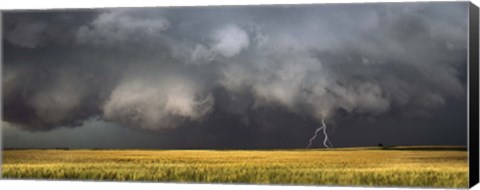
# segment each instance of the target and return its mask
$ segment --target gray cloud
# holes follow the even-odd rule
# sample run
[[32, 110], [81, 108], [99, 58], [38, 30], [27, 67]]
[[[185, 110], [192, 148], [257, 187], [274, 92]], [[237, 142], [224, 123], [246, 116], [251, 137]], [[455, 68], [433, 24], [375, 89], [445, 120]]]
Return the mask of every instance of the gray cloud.
[[78, 30], [76, 35], [78, 43], [88, 43], [99, 46], [106, 46], [110, 47], [115, 46], [124, 46], [130, 43], [144, 43], [159, 37], [160, 33], [166, 30], [170, 27], [170, 23], [167, 20], [160, 17], [148, 18], [136, 16], [123, 9], [110, 11], [102, 13], [89, 24], [80, 27]]
[[[4, 121], [30, 131], [49, 130], [61, 127], [81, 126], [86, 121], [93, 118], [130, 127], [157, 131], [168, 130], [182, 131], [195, 125], [211, 127], [204, 130], [214, 134], [229, 122], [261, 130], [269, 130], [273, 124], [259, 118], [258, 113], [284, 114], [296, 121], [303, 117], [313, 120], [327, 119], [327, 123], [335, 123], [350, 117], [359, 117], [368, 120], [373, 118], [429, 116], [452, 102], [461, 102], [466, 96], [467, 3], [427, 3], [322, 5], [243, 7], [222, 7], [115, 9], [70, 13], [40, 13], [22, 13], [22, 21], [18, 12], [5, 13], [5, 57], [3, 81]], [[292, 128], [277, 124], [280, 131]], [[245, 129], [250, 136], [257, 133]]]
[[204, 95], [199, 93], [194, 83], [179, 77], [174, 76], [169, 78], [155, 78], [155, 80], [146, 81], [143, 79], [133, 79], [121, 84], [113, 90], [112, 94], [103, 107], [103, 111], [105, 119], [116, 122], [124, 123], [129, 125], [148, 129], [171, 128], [177, 127], [178, 125], [182, 124], [183, 120], [196, 120], [200, 119], [211, 111], [214, 100], [211, 94]]
[[215, 43], [212, 48], [215, 51], [228, 58], [240, 53], [241, 50], [248, 47], [249, 41], [248, 34], [243, 30], [237, 26], [233, 25], [227, 25], [222, 28], [217, 30], [214, 35]]
[[8, 31], [5, 35], [5, 39], [12, 43], [22, 47], [33, 48], [34, 48], [40, 43], [42, 38], [43, 38], [42, 33], [46, 31], [47, 24], [42, 22], [24, 23], [20, 22], [16, 25], [12, 26], [12, 30], [6, 30]]

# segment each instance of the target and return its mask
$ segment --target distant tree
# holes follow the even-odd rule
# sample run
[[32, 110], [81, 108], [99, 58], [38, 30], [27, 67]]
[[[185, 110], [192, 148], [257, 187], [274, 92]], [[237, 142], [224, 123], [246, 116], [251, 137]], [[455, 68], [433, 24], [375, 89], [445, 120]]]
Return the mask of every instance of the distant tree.
[[383, 147], [383, 144], [381, 143], [378, 144], [379, 147]]

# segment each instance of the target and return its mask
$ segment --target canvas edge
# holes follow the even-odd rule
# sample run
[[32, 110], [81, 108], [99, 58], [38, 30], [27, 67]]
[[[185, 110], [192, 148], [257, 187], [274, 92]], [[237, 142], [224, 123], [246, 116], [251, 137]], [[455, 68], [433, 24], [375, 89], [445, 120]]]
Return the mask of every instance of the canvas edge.
[[470, 188], [476, 185], [479, 181], [479, 73], [479, 25], [479, 8], [471, 2], [469, 4], [469, 12], [468, 25], [469, 29], [468, 54], [468, 65], [469, 69], [468, 74], [469, 75], [468, 80], [468, 98], [469, 102], [467, 106], [468, 108], [468, 123], [469, 127], [468, 131], [469, 135], [469, 144], [468, 148], [469, 158], [469, 186]]
[[[0, 181], [3, 177], [2, 167], [3, 165], [3, 126], [2, 128], [3, 122], [3, 95], [2, 91], [3, 87], [3, 82], [1, 82], [0, 85], [0, 117], [1, 121], [0, 126], [0, 150], [1, 148], [0, 155]], [[0, 68], [0, 81], [3, 81], [3, 62], [4, 64], [3, 55], [3, 10], [0, 10], [0, 41], [1, 39], [0, 46], [0, 63], [1, 61]]]

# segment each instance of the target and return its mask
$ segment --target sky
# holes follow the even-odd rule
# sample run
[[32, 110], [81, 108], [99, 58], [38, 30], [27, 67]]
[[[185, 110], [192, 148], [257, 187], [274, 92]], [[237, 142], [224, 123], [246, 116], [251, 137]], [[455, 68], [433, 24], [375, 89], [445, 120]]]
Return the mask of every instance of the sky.
[[181, 149], [186, 148], [217, 149], [276, 149], [305, 148], [318, 128], [325, 127], [312, 142], [312, 148], [323, 148], [324, 134], [328, 134], [329, 147], [376, 146], [380, 143], [384, 145], [467, 145], [467, 62], [468, 2], [431, 2], [426, 3], [317, 4], [307, 5], [177, 7], [18, 11], [3, 12], [2, 117], [2, 142], [4, 148], [107, 148]]

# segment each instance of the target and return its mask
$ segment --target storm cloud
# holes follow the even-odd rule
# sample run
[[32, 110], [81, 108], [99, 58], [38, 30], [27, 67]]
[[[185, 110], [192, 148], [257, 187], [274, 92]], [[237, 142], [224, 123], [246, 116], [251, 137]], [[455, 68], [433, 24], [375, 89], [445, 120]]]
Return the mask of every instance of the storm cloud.
[[[34, 131], [50, 131], [62, 127], [79, 127], [92, 119], [113, 123], [130, 128], [157, 132], [203, 130], [202, 134], [221, 139], [233, 135], [226, 131], [244, 131], [238, 133], [246, 136], [269, 131], [286, 138], [289, 131], [307, 134], [323, 119], [329, 124], [339, 124], [352, 120], [385, 122], [416, 118], [428, 118], [438, 112], [466, 117], [458, 114], [466, 110], [467, 16], [468, 4], [464, 2], [449, 3], [415, 3], [269, 6], [131, 8], [125, 9], [71, 10], [27, 12], [5, 12], [3, 18], [4, 37], [3, 90], [3, 121], [23, 130]], [[444, 110], [452, 104], [460, 104], [458, 110]], [[466, 128], [461, 128], [458, 133], [466, 133]], [[302, 123], [310, 127], [301, 127]]]

